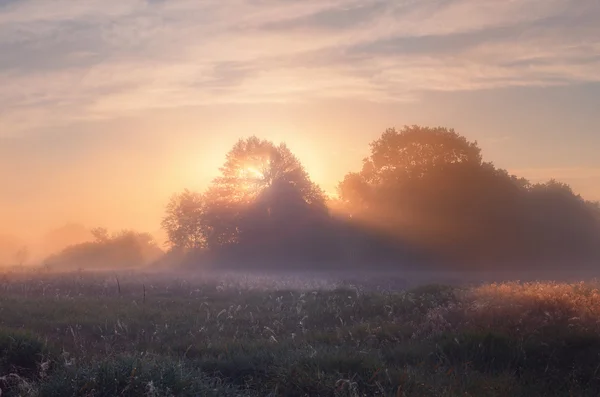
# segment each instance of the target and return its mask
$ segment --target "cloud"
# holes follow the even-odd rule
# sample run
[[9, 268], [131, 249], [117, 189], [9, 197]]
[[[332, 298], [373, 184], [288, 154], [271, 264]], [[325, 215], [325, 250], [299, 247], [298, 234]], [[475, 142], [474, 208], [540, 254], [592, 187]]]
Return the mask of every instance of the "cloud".
[[83, 120], [110, 118], [124, 113], [170, 107], [216, 104], [313, 101], [324, 98], [341, 98], [385, 102], [417, 100], [421, 92], [491, 89], [512, 86], [548, 86], [600, 81], [600, 4], [595, 0], [443, 0], [307, 0], [300, 2], [285, 0], [186, 0], [172, 1], [125, 0], [118, 2], [57, 0], [52, 2], [26, 1], [0, 1], [0, 85], [0, 134]]
[[390, 4], [385, 1], [375, 1], [370, 3], [366, 3], [357, 2], [348, 6], [336, 8], [330, 8], [311, 14], [298, 17], [292, 17], [263, 24], [260, 28], [280, 32], [288, 32], [294, 30], [303, 31], [310, 31], [319, 30], [330, 31], [342, 29], [354, 29], [361, 25], [365, 25], [375, 17], [383, 15]]

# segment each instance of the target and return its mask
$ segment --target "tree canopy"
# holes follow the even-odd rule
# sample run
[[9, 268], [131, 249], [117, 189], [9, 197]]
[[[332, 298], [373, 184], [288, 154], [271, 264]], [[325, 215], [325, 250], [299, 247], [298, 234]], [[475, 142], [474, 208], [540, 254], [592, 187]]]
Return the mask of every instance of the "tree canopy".
[[566, 255], [588, 255], [594, 250], [598, 227], [590, 206], [567, 185], [552, 180], [545, 184], [532, 184], [484, 161], [477, 143], [468, 141], [453, 130], [412, 126], [401, 130], [389, 129], [377, 140], [371, 144], [371, 155], [365, 159], [361, 172], [347, 174], [338, 189], [341, 201], [352, 214], [370, 222], [396, 236], [423, 245], [447, 259], [476, 262], [500, 260], [529, 259], [536, 257], [556, 258], [559, 253]]
[[479, 165], [482, 161], [481, 151], [476, 142], [469, 142], [453, 130], [441, 127], [433, 128], [414, 126], [406, 126], [400, 130], [392, 128], [385, 131], [380, 138], [371, 143], [371, 155], [365, 159], [361, 176], [370, 183], [379, 184], [393, 183], [403, 179], [422, 178], [434, 170], [453, 164], [470, 164]]
[[323, 204], [324, 200], [323, 192], [317, 185], [313, 183], [302, 165], [285, 144], [276, 145], [269, 141], [252, 136], [246, 139], [240, 139], [227, 154], [225, 163], [220, 169], [221, 175], [213, 181], [213, 188], [218, 191], [222, 199], [231, 202], [251, 202], [260, 194], [275, 184], [288, 184], [295, 187], [304, 201], [310, 204]]
[[284, 144], [277, 145], [254, 136], [237, 142], [227, 155], [221, 173], [202, 194], [186, 191], [172, 197], [163, 224], [173, 247], [247, 261], [272, 259], [284, 263], [292, 261], [327, 261], [405, 263], [419, 257], [440, 262], [482, 267], [491, 264], [526, 261], [600, 257], [600, 209], [574, 193], [569, 186], [553, 180], [542, 184], [533, 184], [485, 161], [477, 142], [471, 142], [452, 129], [437, 127], [406, 126], [401, 129], [388, 129], [370, 145], [370, 153], [359, 172], [348, 173], [339, 184], [335, 215], [329, 212], [324, 192], [311, 179], [300, 162]]
[[[244, 249], [246, 253], [251, 251], [256, 254], [268, 252], [272, 254], [276, 246], [281, 250], [287, 242], [297, 239], [299, 234], [306, 233], [306, 226], [326, 216], [327, 210], [324, 192], [310, 178], [301, 163], [284, 144], [276, 145], [271, 142], [252, 137], [238, 141], [226, 156], [225, 164], [220, 168], [221, 175], [215, 179], [203, 194], [186, 191], [172, 197], [162, 224], [173, 246], [186, 250], [206, 249], [221, 252]], [[294, 238], [290, 237], [291, 233], [295, 234]]]

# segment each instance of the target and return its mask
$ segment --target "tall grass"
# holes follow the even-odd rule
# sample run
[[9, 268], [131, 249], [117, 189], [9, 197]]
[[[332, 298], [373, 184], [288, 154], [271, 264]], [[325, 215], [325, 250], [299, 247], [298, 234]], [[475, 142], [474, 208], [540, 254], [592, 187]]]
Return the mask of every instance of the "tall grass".
[[597, 307], [600, 292], [596, 283], [502, 283], [460, 288], [431, 284], [407, 290], [395, 287], [387, 279], [385, 287], [372, 280], [327, 282], [316, 279], [263, 277], [215, 277], [203, 279], [182, 279], [120, 274], [118, 286], [113, 275], [74, 273], [61, 275], [10, 275], [0, 280], [0, 387], [3, 396], [221, 395], [226, 396], [463, 396], [600, 395], [600, 312]]

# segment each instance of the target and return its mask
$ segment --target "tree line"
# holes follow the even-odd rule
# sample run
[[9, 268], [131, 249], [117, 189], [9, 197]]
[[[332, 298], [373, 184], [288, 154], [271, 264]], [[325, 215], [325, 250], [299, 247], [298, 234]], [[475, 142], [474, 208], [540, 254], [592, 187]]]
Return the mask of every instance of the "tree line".
[[401, 129], [388, 129], [370, 145], [370, 155], [364, 159], [360, 172], [350, 173], [339, 183], [337, 198], [330, 198], [312, 181], [302, 165], [285, 144], [277, 144], [254, 137], [239, 140], [227, 155], [219, 175], [205, 192], [184, 191], [171, 197], [162, 225], [168, 236], [171, 255], [183, 258], [191, 265], [248, 267], [261, 266], [282, 268], [335, 266], [418, 266], [438, 264], [455, 268], [490, 268], [527, 263], [531, 266], [570, 261], [591, 261], [600, 256], [600, 210], [598, 204], [586, 201], [565, 184], [554, 180], [535, 184], [495, 167], [493, 163], [484, 161], [477, 142], [471, 142], [450, 128], [406, 126]]
[[480, 147], [450, 128], [406, 126], [401, 129], [388, 129], [370, 145], [370, 155], [363, 160], [361, 171], [348, 173], [338, 185], [336, 197], [329, 197], [310, 177], [299, 160], [284, 143], [278, 145], [254, 136], [239, 140], [227, 154], [219, 175], [204, 192], [185, 190], [172, 196], [166, 207], [162, 225], [168, 237], [165, 254], [150, 235], [127, 230], [110, 235], [105, 229], [93, 229], [93, 241], [72, 245], [45, 262], [56, 267], [114, 268], [174, 264], [200, 269], [206, 268], [303, 270], [326, 269], [480, 269], [542, 268], [592, 264], [600, 258], [600, 205], [584, 199], [565, 184], [554, 180], [537, 184], [516, 176], [483, 159]]

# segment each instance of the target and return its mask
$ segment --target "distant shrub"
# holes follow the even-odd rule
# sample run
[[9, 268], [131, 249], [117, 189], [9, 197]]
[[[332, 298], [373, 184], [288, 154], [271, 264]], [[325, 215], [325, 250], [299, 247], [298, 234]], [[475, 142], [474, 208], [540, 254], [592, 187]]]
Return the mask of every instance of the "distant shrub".
[[151, 235], [127, 230], [109, 236], [104, 229], [94, 229], [95, 241], [78, 244], [67, 247], [59, 253], [47, 258], [45, 262], [50, 268], [57, 270], [90, 269], [107, 269], [138, 268], [149, 264], [159, 259], [163, 253], [154, 240]]

